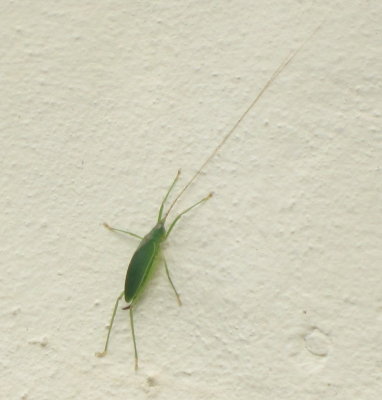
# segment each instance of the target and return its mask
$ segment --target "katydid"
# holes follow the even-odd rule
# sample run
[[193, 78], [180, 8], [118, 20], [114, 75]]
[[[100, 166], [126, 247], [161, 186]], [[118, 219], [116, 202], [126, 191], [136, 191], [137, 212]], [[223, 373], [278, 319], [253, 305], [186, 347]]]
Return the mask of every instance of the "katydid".
[[[303, 47], [308, 40], [319, 28], [319, 26], [301, 46], [289, 55], [279, 66], [265, 84], [256, 97], [244, 112], [193, 176], [178, 194], [166, 212], [164, 212], [165, 204], [178, 179], [180, 174], [180, 169], [163, 199], [160, 207], [156, 224], [148, 234], [143, 237], [129, 231], [113, 228], [106, 224], [103, 225], [110, 230], [127, 234], [141, 240], [139, 245], [132, 257], [127, 270], [124, 289], [118, 297], [113, 310], [108, 330], [105, 346], [103, 352], [95, 353], [99, 357], [103, 357], [107, 352], [111, 332], [119, 302], [123, 296], [127, 304], [123, 309], [128, 309], [130, 314], [130, 322], [134, 348], [135, 362], [136, 371], [138, 367], [138, 356], [134, 326], [133, 315], [133, 310], [136, 303], [151, 275], [154, 269], [154, 264], [160, 257], [162, 243], [167, 240], [174, 227], [181, 217], [194, 208], [209, 199], [213, 195], [211, 193], [179, 214], [170, 224], [166, 231], [165, 224], [170, 213], [176, 203], [183, 194], [217, 153], [237, 128], [242, 121], [259, 100], [268, 88], [286, 67]], [[181, 305], [181, 301], [178, 293], [172, 281], [165, 258], [162, 256], [164, 263], [167, 277], [174, 292], [179, 305]]]

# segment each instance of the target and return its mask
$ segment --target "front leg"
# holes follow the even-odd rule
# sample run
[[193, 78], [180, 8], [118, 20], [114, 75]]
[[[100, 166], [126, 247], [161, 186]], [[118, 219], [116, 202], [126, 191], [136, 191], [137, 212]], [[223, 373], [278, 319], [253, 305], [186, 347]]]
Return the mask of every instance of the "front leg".
[[166, 239], [168, 238], [171, 232], [175, 225], [184, 214], [185, 214], [200, 204], [206, 201], [212, 197], [213, 193], [210, 193], [209, 195], [204, 198], [188, 208], [179, 214], [170, 225], [166, 235]]

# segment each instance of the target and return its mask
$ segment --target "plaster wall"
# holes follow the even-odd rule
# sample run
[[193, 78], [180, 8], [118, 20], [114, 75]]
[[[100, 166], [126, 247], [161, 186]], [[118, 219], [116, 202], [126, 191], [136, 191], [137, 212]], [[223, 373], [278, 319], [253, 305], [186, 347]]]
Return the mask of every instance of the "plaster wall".
[[[382, 2], [376, 1], [225, 0], [221, 1], [102, 1], [2, 0], [0, 8], [0, 83], [1, 187], [0, 362], [1, 398], [19, 400], [176, 399], [283, 400], [348, 399], [377, 400], [382, 399], [382, 233], [381, 30]], [[108, 356], [99, 360], [93, 353], [102, 350], [114, 301], [123, 288], [127, 264], [137, 244], [135, 240], [103, 229], [103, 222], [144, 235], [153, 226], [161, 199], [178, 169], [182, 167], [181, 188], [221, 140], [289, 52], [298, 47], [322, 20], [323, 26], [271, 87], [176, 207], [178, 212], [213, 190], [215, 197], [182, 219], [164, 248], [172, 275], [184, 303], [178, 307], [161, 265], [134, 312], [141, 367], [136, 374], [127, 312], [118, 310]]]

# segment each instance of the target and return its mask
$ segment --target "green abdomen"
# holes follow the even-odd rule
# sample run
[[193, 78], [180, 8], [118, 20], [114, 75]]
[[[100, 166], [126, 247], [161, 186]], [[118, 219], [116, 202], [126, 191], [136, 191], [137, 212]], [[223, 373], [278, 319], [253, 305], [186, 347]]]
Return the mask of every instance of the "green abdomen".
[[165, 232], [163, 224], [158, 224], [153, 229], [141, 242], [134, 254], [130, 262], [126, 275], [124, 296], [127, 303], [131, 303], [139, 294], [142, 290], [153, 269], [154, 263], [159, 253], [160, 248], [160, 244], [164, 237]]

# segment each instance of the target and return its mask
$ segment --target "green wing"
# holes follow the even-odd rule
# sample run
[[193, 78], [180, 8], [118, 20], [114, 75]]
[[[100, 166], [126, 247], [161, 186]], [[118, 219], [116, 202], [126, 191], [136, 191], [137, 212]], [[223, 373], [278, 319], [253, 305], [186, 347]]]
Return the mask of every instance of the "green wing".
[[159, 249], [159, 245], [155, 239], [144, 239], [143, 240], [134, 254], [130, 262], [127, 272], [125, 283], [125, 300], [129, 303], [140, 293], [149, 275], [149, 273], [153, 266], [155, 258]]

